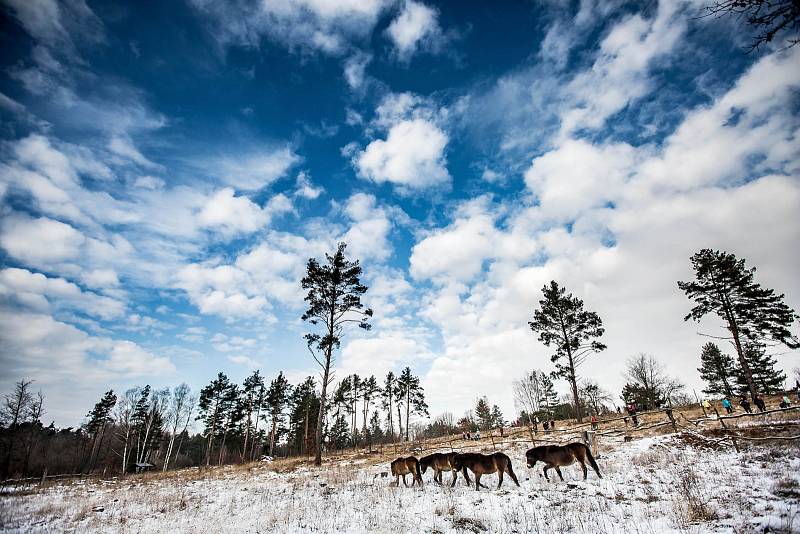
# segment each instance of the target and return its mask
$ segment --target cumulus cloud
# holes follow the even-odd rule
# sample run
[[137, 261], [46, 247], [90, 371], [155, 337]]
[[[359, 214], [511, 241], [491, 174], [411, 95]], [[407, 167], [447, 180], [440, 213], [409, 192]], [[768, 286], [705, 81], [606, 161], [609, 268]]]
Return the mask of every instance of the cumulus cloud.
[[636, 153], [632, 146], [622, 143], [597, 146], [584, 140], [569, 139], [557, 148], [536, 159], [525, 173], [525, 183], [540, 201], [544, 211], [557, 217], [568, 217], [594, 207], [601, 207], [607, 203], [615, 200], [631, 174]]
[[324, 192], [324, 188], [320, 186], [316, 186], [312, 183], [310, 175], [306, 171], [302, 171], [297, 175], [296, 183], [295, 196], [301, 197], [309, 200], [313, 200], [317, 198]]
[[24, 262], [36, 265], [41, 265], [53, 262], [60, 262], [77, 258], [86, 239], [83, 234], [68, 224], [44, 217], [34, 218], [21, 214], [15, 214], [5, 218], [0, 229], [0, 245], [12, 256]]
[[398, 58], [402, 61], [408, 61], [418, 50], [425, 50], [434, 52], [438, 50], [444, 40], [444, 36], [438, 22], [439, 11], [422, 3], [411, 0], [406, 0], [401, 11], [388, 27], [386, 33], [393, 43]]
[[224, 188], [211, 195], [197, 216], [201, 226], [207, 228], [213, 228], [227, 234], [246, 233], [253, 232], [263, 227], [269, 223], [273, 215], [284, 213], [292, 209], [291, 202], [283, 195], [279, 194], [272, 198], [263, 209], [244, 196], [236, 196], [233, 188]]
[[379, 183], [389, 182], [403, 189], [419, 189], [449, 183], [450, 177], [446, 167], [445, 149], [449, 137], [434, 124], [423, 119], [412, 119], [399, 122], [390, 128], [386, 139], [373, 141], [353, 159], [360, 177]]

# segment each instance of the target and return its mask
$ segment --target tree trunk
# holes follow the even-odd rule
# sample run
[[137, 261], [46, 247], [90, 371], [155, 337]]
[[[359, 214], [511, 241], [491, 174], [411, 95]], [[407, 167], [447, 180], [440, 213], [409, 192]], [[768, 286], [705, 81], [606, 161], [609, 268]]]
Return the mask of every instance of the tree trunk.
[[210, 459], [212, 450], [214, 434], [216, 429], [216, 421], [218, 413], [219, 407], [219, 401], [217, 400], [216, 404], [215, 404], [211, 427], [209, 433], [207, 446], [206, 459], [206, 466], [210, 466]]
[[402, 425], [401, 411], [400, 406], [396, 401], [395, 405], [397, 409], [398, 421], [398, 441], [402, 441], [403, 436]]
[[575, 406], [577, 424], [582, 422], [582, 407], [581, 407], [573, 361], [571, 351], [568, 350], [568, 354], [570, 369], [570, 379]]
[[409, 441], [410, 417], [410, 386], [407, 390], [406, 399], [406, 424], [405, 441], [407, 442]]
[[274, 451], [275, 436], [277, 424], [276, 418], [273, 416], [271, 432], [270, 433], [270, 443], [269, 454], [272, 458]]
[[729, 330], [732, 334], [740, 365], [745, 375], [749, 391], [753, 400], [757, 397], [757, 392], [755, 384], [749, 364], [746, 359], [739, 335], [738, 326], [733, 315], [726, 310], [726, 314], [728, 318], [728, 322]]
[[[327, 346], [325, 358], [326, 356], [323, 378], [320, 400], [320, 405], [317, 424], [316, 422], [315, 441], [316, 447], [314, 465], [321, 466], [323, 424], [325, 413], [327, 388], [329, 377], [333, 346]], [[331, 331], [329, 336], [333, 337], [333, 332]]]
[[255, 422], [253, 432], [253, 438], [251, 446], [251, 450], [249, 456], [250, 461], [254, 461], [255, 457], [255, 452], [256, 444], [258, 433], [258, 428], [260, 416], [260, 411], [263, 400], [263, 393], [261, 393], [257, 404]]

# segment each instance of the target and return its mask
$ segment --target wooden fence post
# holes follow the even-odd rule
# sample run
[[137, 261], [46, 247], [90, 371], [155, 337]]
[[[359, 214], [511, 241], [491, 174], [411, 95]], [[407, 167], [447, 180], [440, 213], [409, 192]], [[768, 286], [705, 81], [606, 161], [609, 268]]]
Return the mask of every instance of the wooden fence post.
[[[712, 407], [723, 429], [727, 432], [728, 430], [723, 419], [720, 416], [717, 410], [716, 406], [712, 405]], [[731, 440], [736, 451], [741, 452], [734, 434], [731, 431]]]
[[672, 408], [667, 408], [665, 412], [671, 423], [673, 428], [676, 433], [678, 432], [677, 425], [674, 417]]

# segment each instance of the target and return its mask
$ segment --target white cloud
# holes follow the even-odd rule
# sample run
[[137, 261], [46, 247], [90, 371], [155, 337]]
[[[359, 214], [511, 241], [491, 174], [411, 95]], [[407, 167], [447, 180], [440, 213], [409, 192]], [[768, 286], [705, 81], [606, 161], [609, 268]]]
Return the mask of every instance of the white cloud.
[[372, 59], [372, 55], [361, 52], [358, 52], [351, 56], [345, 61], [344, 68], [344, 74], [346, 82], [352, 90], [357, 91], [362, 90], [365, 82], [365, 69]]
[[111, 269], [95, 269], [93, 270], [82, 273], [81, 280], [86, 286], [97, 289], [117, 287], [120, 283], [116, 272]]
[[698, 325], [682, 321], [691, 305], [675, 284], [692, 276], [689, 256], [705, 247], [731, 251], [758, 268], [757, 280], [785, 295], [789, 306], [800, 308], [800, 282], [795, 274], [800, 255], [795, 244], [800, 238], [800, 226], [788, 223], [800, 209], [800, 167], [796, 148], [788, 148], [797, 135], [797, 124], [784, 111], [789, 98], [800, 84], [796, 50], [764, 57], [730, 89], [711, 104], [689, 112], [684, 121], [658, 148], [563, 139], [534, 161], [525, 178], [540, 203], [508, 203], [494, 213], [475, 201], [464, 203], [449, 226], [426, 233], [412, 250], [411, 275], [438, 283], [423, 300], [423, 313], [443, 335], [443, 351], [433, 361], [424, 383], [431, 388], [445, 380], [463, 382], [463, 390], [433, 389], [429, 394], [432, 407], [467, 406], [475, 396], [463, 394], [472, 386], [508, 411], [513, 405], [508, 382], [529, 368], [551, 369], [548, 351], [526, 327], [545, 283], [554, 278], [580, 297], [605, 320], [607, 351], [590, 359], [581, 371], [615, 393], [622, 388], [621, 370], [628, 355], [642, 351], [651, 352], [691, 387], [701, 387], [695, 368], [702, 340], [696, 332], [721, 333], [721, 323], [713, 317]]
[[486, 260], [507, 257], [518, 261], [531, 257], [536, 250], [536, 242], [527, 235], [519, 235], [513, 231], [508, 234], [499, 231], [496, 227], [497, 212], [493, 214], [487, 196], [465, 203], [457, 210], [455, 221], [447, 227], [428, 234], [413, 247], [410, 262], [410, 273], [417, 280], [432, 279], [441, 283], [468, 283], [482, 272]]
[[554, 216], [567, 217], [580, 213], [590, 208], [601, 207], [608, 202], [617, 200], [617, 196], [629, 178], [632, 171], [636, 152], [631, 146], [623, 143], [596, 146], [586, 141], [569, 139], [556, 149], [546, 153], [535, 160], [525, 174], [525, 181], [528, 187], [539, 199], [545, 212]]
[[237, 155], [228, 155], [210, 160], [208, 165], [220, 180], [240, 190], [251, 191], [260, 189], [270, 184], [285, 175], [291, 167], [299, 161], [299, 157], [287, 145], [271, 150], [250, 152]]
[[35, 379], [36, 387], [42, 389], [46, 395], [48, 416], [56, 420], [59, 425], [74, 425], [86, 412], [86, 406], [91, 406], [107, 388], [108, 384], [144, 376], [157, 377], [172, 374], [176, 370], [168, 358], [153, 355], [131, 341], [92, 336], [73, 326], [56, 320], [49, 315], [0, 308], [0, 363], [5, 371], [0, 376], [0, 387], [7, 392], [15, 381], [23, 377]]
[[224, 45], [230, 44], [257, 47], [263, 37], [282, 44], [291, 50], [318, 51], [328, 54], [340, 54], [347, 50], [349, 44], [364, 39], [370, 35], [380, 15], [390, 2], [381, 0], [279, 0], [266, 2], [244, 3], [224, 6], [209, 0], [193, 0], [192, 4], [209, 18], [215, 36]]
[[562, 113], [561, 137], [583, 128], [600, 128], [608, 117], [624, 108], [627, 104], [647, 94], [651, 88], [650, 68], [657, 59], [668, 57], [679, 43], [687, 25], [686, 4], [682, 1], [659, 2], [656, 14], [648, 20], [638, 14], [632, 15], [614, 26], [600, 44], [600, 50], [591, 68], [586, 70], [574, 77], [567, 87], [568, 106]]
[[39, 273], [34, 273], [25, 269], [15, 268], [7, 268], [0, 271], [0, 295], [12, 298], [18, 302], [39, 311], [49, 311], [51, 306], [73, 308], [106, 320], [117, 318], [123, 315], [126, 306], [121, 302], [108, 297], [82, 291], [78, 286], [62, 278], [51, 278]]
[[370, 259], [384, 260], [390, 255], [391, 247], [388, 241], [389, 233], [393, 225], [389, 213], [385, 208], [376, 206], [376, 198], [372, 195], [357, 192], [348, 199], [345, 208], [345, 213], [352, 219], [353, 223], [341, 239], [348, 244], [350, 256], [363, 260]]
[[257, 345], [257, 340], [253, 338], [244, 338], [240, 336], [229, 336], [219, 333], [214, 335], [211, 341], [215, 349], [221, 352], [230, 352], [247, 350], [251, 350]]
[[234, 196], [235, 192], [232, 188], [223, 188], [211, 196], [198, 214], [200, 225], [207, 228], [216, 228], [225, 233], [232, 234], [240, 232], [253, 232], [266, 225], [269, 221], [269, 214], [244, 196]]
[[448, 141], [448, 136], [434, 124], [423, 119], [402, 120], [390, 128], [386, 140], [374, 140], [353, 159], [360, 176], [378, 183], [389, 182], [403, 189], [419, 189], [449, 183], [450, 176], [446, 168], [446, 161], [444, 151]]
[[148, 175], [137, 177], [134, 182], [134, 187], [145, 189], [153, 190], [162, 189], [165, 185], [164, 180], [160, 178]]
[[168, 358], [156, 356], [131, 341], [115, 341], [108, 354], [108, 358], [102, 363], [111, 371], [136, 376], [157, 376], [166, 373], [174, 372], [175, 368]]
[[109, 142], [108, 147], [111, 152], [123, 158], [131, 161], [143, 167], [149, 168], [160, 169], [161, 166], [151, 161], [143, 155], [133, 143], [131, 139], [120, 135], [114, 135]]
[[46, 217], [32, 218], [26, 215], [15, 214], [5, 218], [2, 224], [0, 239], [0, 245], [12, 256], [24, 262], [37, 265], [76, 259], [86, 239], [83, 234], [71, 226]]
[[352, 373], [356, 373], [362, 376], [375, 375], [379, 380], [390, 371], [397, 371], [399, 367], [413, 366], [432, 357], [430, 350], [419, 340], [411, 338], [399, 332], [384, 332], [374, 337], [353, 339], [345, 344], [342, 350], [341, 361], [337, 368], [337, 372], [340, 377]]
[[398, 58], [402, 61], [407, 61], [419, 50], [438, 51], [444, 38], [438, 23], [438, 11], [422, 3], [411, 0], [406, 0], [400, 13], [387, 28], [386, 33], [392, 41]]
[[313, 200], [319, 197], [324, 192], [324, 188], [320, 186], [316, 186], [312, 183], [310, 175], [305, 171], [301, 171], [298, 175], [296, 181], [296, 186], [295, 195], [302, 198]]
[[242, 365], [250, 369], [258, 369], [263, 366], [261, 363], [247, 356], [241, 355], [227, 355], [227, 360], [238, 365]]

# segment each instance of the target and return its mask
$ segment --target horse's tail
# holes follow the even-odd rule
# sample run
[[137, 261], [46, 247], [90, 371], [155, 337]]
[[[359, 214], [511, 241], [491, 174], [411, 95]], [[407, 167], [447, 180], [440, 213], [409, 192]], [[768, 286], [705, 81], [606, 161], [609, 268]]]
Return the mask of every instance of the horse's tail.
[[420, 461], [418, 459], [414, 458], [415, 462], [416, 474], [420, 487], [423, 483], [421, 473]]
[[516, 476], [513, 470], [512, 463], [509, 457], [506, 456], [507, 463], [506, 470], [509, 475], [518, 487], [520, 486], [520, 485]]
[[585, 451], [587, 459], [590, 465], [597, 474], [600, 479], [602, 476], [600, 473], [599, 468], [588, 446], [585, 446]]

